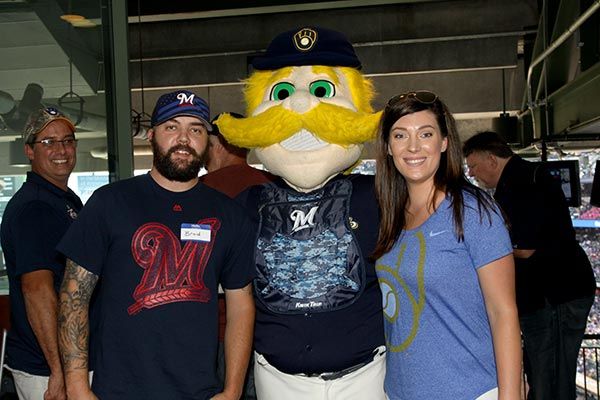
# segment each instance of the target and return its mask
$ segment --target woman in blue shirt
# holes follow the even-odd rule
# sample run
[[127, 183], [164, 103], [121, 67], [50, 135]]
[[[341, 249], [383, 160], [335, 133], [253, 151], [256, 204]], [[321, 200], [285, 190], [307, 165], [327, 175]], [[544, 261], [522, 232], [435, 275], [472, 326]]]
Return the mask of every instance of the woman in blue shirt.
[[386, 341], [388, 352], [385, 390], [391, 400], [424, 398], [461, 400], [520, 399], [521, 358], [520, 335], [515, 301], [514, 268], [511, 243], [500, 211], [489, 196], [469, 183], [464, 176], [461, 146], [453, 117], [444, 103], [433, 92], [417, 91], [394, 96], [388, 103], [383, 113], [378, 134], [376, 188], [381, 210], [381, 221], [378, 241], [374, 254], [384, 305]]

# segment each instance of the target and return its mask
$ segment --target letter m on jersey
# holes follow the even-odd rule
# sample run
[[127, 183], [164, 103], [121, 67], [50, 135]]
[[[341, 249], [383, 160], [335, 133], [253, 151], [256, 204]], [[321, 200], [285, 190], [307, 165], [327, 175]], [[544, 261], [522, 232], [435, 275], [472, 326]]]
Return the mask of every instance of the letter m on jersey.
[[133, 235], [131, 247], [132, 255], [137, 264], [144, 269], [143, 275], [133, 294], [135, 303], [128, 307], [128, 314], [133, 315], [145, 308], [149, 309], [169, 303], [187, 301], [208, 302], [211, 296], [210, 290], [204, 285], [204, 273], [220, 224], [218, 220], [211, 218], [196, 223], [211, 226], [211, 238], [210, 242], [188, 241], [182, 247], [179, 239], [169, 228], [159, 223], [147, 223], [140, 227]]
[[294, 225], [291, 232], [296, 232], [300, 230], [309, 228], [314, 226], [314, 218], [316, 213], [318, 209], [318, 206], [314, 206], [306, 213], [301, 210], [293, 210], [290, 214], [290, 220], [294, 221]]

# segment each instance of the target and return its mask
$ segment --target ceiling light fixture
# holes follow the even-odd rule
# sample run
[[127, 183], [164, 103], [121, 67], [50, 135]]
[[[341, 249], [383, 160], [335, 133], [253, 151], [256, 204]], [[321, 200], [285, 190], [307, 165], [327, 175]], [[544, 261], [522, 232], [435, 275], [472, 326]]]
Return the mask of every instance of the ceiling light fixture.
[[518, 117], [512, 116], [506, 112], [506, 99], [505, 70], [503, 67], [502, 72], [502, 113], [497, 117], [492, 119], [492, 130], [499, 134], [510, 144], [515, 144], [519, 143], [519, 134]]
[[79, 28], [93, 28], [97, 26], [97, 24], [92, 21], [88, 19], [83, 19], [81, 20], [77, 20], [71, 21], [71, 25], [74, 27]]
[[84, 16], [76, 14], [65, 14], [60, 16], [61, 19], [67, 22], [72, 23], [75, 21], [79, 21], [87, 19]]

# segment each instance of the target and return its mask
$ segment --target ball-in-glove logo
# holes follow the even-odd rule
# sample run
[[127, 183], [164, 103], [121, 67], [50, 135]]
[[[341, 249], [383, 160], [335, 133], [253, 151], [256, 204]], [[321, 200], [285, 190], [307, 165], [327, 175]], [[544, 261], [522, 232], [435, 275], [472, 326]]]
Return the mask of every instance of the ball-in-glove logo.
[[314, 30], [308, 28], [304, 28], [299, 31], [293, 36], [293, 41], [296, 48], [301, 51], [309, 51], [315, 44], [317, 40], [317, 32]]

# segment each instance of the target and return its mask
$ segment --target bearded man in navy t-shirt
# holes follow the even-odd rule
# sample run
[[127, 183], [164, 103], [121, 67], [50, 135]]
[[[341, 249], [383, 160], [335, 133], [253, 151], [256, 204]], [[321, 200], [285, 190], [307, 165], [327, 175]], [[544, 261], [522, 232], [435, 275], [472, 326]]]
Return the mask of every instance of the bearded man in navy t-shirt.
[[[84, 399], [237, 399], [240, 395], [251, 348], [254, 312], [251, 284], [254, 274], [254, 264], [248, 255], [253, 248], [255, 228], [238, 205], [227, 197], [198, 182], [198, 173], [206, 155], [209, 109], [205, 101], [188, 90], [161, 95], [155, 108], [148, 136], [153, 148], [153, 166], [148, 174], [107, 185], [95, 192], [58, 247], [68, 259], [60, 295], [59, 340], [69, 398]], [[217, 290], [220, 283], [225, 292], [228, 318], [225, 342], [226, 371], [225, 388], [220, 386], [216, 372], [218, 311]], [[88, 381], [88, 340], [90, 325], [94, 330], [94, 375], [91, 390]], [[87, 305], [95, 288], [97, 292], [94, 324], [89, 324]]]

